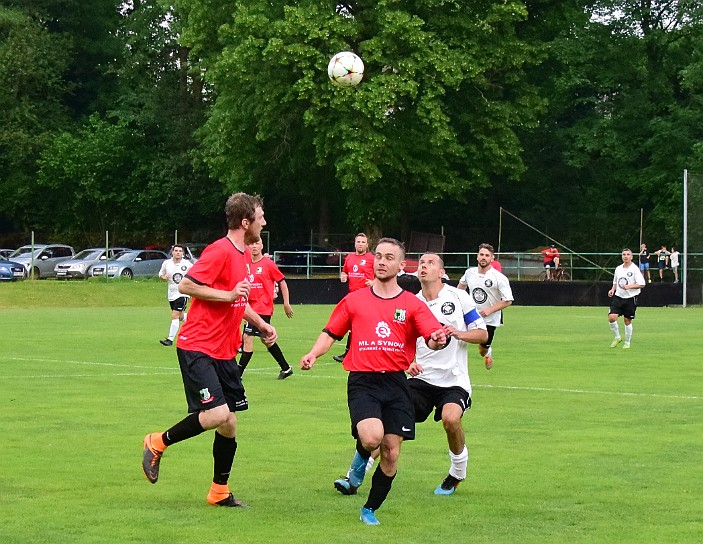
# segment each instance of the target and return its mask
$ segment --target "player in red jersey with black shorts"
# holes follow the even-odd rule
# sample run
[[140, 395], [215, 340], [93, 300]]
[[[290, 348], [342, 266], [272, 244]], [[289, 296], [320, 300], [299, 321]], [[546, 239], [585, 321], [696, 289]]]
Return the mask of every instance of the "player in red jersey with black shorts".
[[273, 343], [276, 339], [276, 331], [249, 307], [247, 300], [250, 291], [249, 272], [251, 258], [246, 244], [258, 238], [265, 222], [260, 198], [237, 192], [229, 198], [225, 208], [228, 226], [227, 236], [209, 245], [179, 284], [179, 291], [193, 299], [189, 318], [183, 326], [177, 339], [177, 353], [190, 415], [166, 431], [148, 434], [144, 440], [142, 467], [146, 477], [153, 484], [158, 480], [161, 457], [167, 447], [200, 434], [206, 430], [215, 429], [213, 448], [214, 468], [213, 482], [207, 497], [208, 503], [219, 506], [238, 507], [246, 506], [229, 491], [228, 481], [237, 447], [236, 436], [237, 419], [235, 412], [248, 409], [248, 404], [236, 361], [237, 352], [241, 343], [241, 320], [245, 318], [259, 328], [266, 336], [266, 341]]
[[326, 326], [309, 353], [301, 358], [301, 369], [310, 370], [317, 359], [328, 351], [336, 340], [341, 340], [348, 331], [352, 333], [352, 341], [349, 353], [343, 362], [345, 370], [349, 371], [347, 393], [353, 435], [357, 440], [357, 451], [352, 462], [353, 471], [363, 474], [372, 451], [381, 447], [381, 460], [372, 477], [372, 483], [367, 502], [361, 510], [360, 519], [368, 525], [379, 525], [374, 512], [381, 506], [388, 494], [397, 471], [397, 464], [402, 441], [414, 439], [415, 422], [414, 411], [405, 373], [414, 358], [417, 338], [422, 336], [430, 349], [440, 349], [446, 345], [447, 338], [441, 325], [425, 303], [398, 285], [397, 275], [404, 265], [405, 252], [401, 243], [391, 238], [381, 238], [374, 254], [374, 268], [375, 280], [370, 289], [361, 289], [349, 294], [336, 306]]
[[[368, 240], [366, 234], [362, 232], [355, 235], [355, 252], [346, 256], [340, 275], [340, 281], [343, 283], [348, 283], [348, 288], [350, 293], [371, 285], [374, 278], [373, 264], [374, 260], [374, 256], [368, 249]], [[344, 353], [333, 357], [334, 360], [341, 363], [348, 352], [350, 348], [351, 337], [348, 337], [346, 347]]]
[[[265, 321], [270, 324], [274, 309], [273, 297], [275, 284], [279, 283], [284, 305], [284, 312], [288, 318], [293, 318], [293, 311], [290, 302], [289, 291], [283, 274], [273, 260], [263, 255], [263, 244], [260, 238], [248, 246], [251, 252], [252, 261], [249, 278], [251, 285], [248, 302], [252, 309]], [[286, 379], [292, 375], [293, 371], [277, 343], [268, 344], [257, 327], [247, 321], [243, 330], [243, 350], [239, 361], [240, 375], [242, 375], [253, 355], [253, 339], [256, 335], [260, 338], [280, 367], [278, 380]]]

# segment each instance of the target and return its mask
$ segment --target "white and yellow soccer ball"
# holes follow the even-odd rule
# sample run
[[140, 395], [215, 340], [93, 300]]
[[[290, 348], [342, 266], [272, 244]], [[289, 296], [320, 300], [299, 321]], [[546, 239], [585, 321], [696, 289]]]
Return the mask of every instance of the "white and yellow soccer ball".
[[333, 83], [341, 87], [350, 87], [358, 85], [361, 81], [364, 73], [364, 64], [360, 57], [352, 52], [344, 51], [336, 54], [332, 57], [328, 65], [328, 76]]

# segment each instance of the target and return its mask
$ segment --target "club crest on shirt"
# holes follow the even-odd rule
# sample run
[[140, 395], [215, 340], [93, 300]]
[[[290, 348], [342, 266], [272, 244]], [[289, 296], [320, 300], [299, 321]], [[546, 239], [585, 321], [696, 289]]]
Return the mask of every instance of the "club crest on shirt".
[[453, 302], [445, 302], [441, 307], [440, 312], [444, 315], [451, 315], [453, 314], [455, 310], [455, 306]]
[[263, 268], [264, 267], [260, 266], [256, 268], [256, 274], [262, 274], [263, 270]]
[[379, 338], [388, 338], [391, 334], [390, 326], [384, 321], [381, 321], [377, 324], [375, 332]]
[[358, 270], [358, 265], [356, 264], [354, 264], [352, 268], [353, 272], [357, 272]]
[[629, 271], [625, 274], [629, 277], [632, 277], [633, 276], [633, 272]]
[[179, 273], [175, 273], [174, 275], [173, 273], [172, 279], [174, 283], [178, 284], [182, 281], [183, 277], [183, 275]]
[[394, 315], [394, 321], [401, 323], [404, 323], [406, 319], [406, 310], [404, 309], [396, 309]]
[[477, 288], [471, 291], [472, 297], [477, 305], [485, 303], [488, 297], [487, 293], [481, 288]]
[[487, 288], [491, 288], [493, 286], [493, 282], [490, 278], [486, 278], [484, 282], [484, 284]]

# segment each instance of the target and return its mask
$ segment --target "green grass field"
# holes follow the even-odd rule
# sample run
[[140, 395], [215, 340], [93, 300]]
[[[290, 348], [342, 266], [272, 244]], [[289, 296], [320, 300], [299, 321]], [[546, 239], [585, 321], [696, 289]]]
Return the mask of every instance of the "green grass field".
[[703, 373], [701, 340], [703, 309], [640, 308], [631, 350], [611, 349], [605, 308], [511, 307], [494, 343], [495, 365], [487, 372], [474, 352], [471, 357], [474, 405], [464, 420], [470, 452], [469, 477], [452, 497], [437, 497], [432, 492], [449, 470], [446, 442], [441, 425], [430, 422], [418, 425], [417, 440], [404, 444], [399, 469], [390, 497], [378, 512], [381, 527], [365, 527], [357, 518], [368, 492], [367, 482], [358, 496], [344, 497], [334, 491], [332, 481], [344, 473], [353, 452], [346, 406], [345, 373], [330, 357], [343, 349], [341, 344], [307, 373], [297, 370], [300, 356], [309, 349], [330, 313], [331, 306], [295, 306], [295, 317], [288, 321], [279, 307], [274, 320], [283, 350], [297, 371], [292, 378], [278, 382], [275, 361], [258, 345], [245, 379], [251, 409], [239, 415], [238, 451], [230, 484], [235, 494], [252, 505], [248, 510], [213, 508], [204, 501], [212, 477], [211, 432], [172, 447], [163, 458], [159, 483], [151, 486], [140, 473], [141, 441], [146, 432], [165, 429], [185, 416], [185, 403], [174, 349], [160, 346], [170, 319], [163, 282], [46, 282], [0, 285], [0, 537], [1, 543], [287, 543], [355, 543], [372, 539], [388, 543], [482, 543], [703, 542]]

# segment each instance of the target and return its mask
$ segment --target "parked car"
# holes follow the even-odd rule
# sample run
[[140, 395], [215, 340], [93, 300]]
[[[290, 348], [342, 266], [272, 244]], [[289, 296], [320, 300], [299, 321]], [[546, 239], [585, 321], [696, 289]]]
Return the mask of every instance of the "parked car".
[[[184, 247], [184, 258], [188, 260], [192, 263], [195, 263], [200, 256], [202, 252], [208, 244], [202, 243], [180, 243], [178, 244]], [[168, 257], [171, 258], [173, 245], [168, 252]]]
[[62, 262], [56, 265], [55, 270], [57, 278], [64, 279], [68, 279], [77, 278], [84, 279], [88, 277], [88, 270], [91, 265], [99, 263], [109, 259], [111, 261], [123, 253], [131, 250], [128, 248], [123, 248], [109, 248], [106, 252], [106, 248], [95, 248], [85, 249], [78, 253], [73, 258]]
[[3, 260], [7, 260], [10, 256], [15, 250], [2, 248], [1, 250], [0, 248], [0, 259]]
[[302, 274], [306, 273], [309, 264], [311, 268], [315, 268], [317, 272], [325, 271], [332, 272], [334, 268], [344, 261], [344, 256], [338, 251], [323, 247], [318, 245], [303, 244], [297, 245], [285, 246], [274, 252], [274, 261], [284, 273], [288, 272]]
[[3, 259], [0, 259], [0, 281], [14, 281], [26, 278], [26, 270], [23, 264]]
[[[129, 279], [141, 276], [156, 276], [158, 273], [163, 262], [168, 258], [165, 252], [154, 250], [131, 250], [123, 253], [114, 260], [107, 263], [101, 263], [92, 265], [89, 269], [88, 275], [95, 276], [119, 277]], [[105, 269], [107, 265], [107, 274]]]
[[32, 253], [32, 245], [26, 245], [19, 248], [11, 254], [10, 260], [22, 264], [27, 271], [27, 275], [37, 279], [51, 277], [55, 277], [55, 267], [59, 263], [72, 258], [75, 253], [74, 249], [70, 246], [61, 244], [34, 244], [34, 253]]

